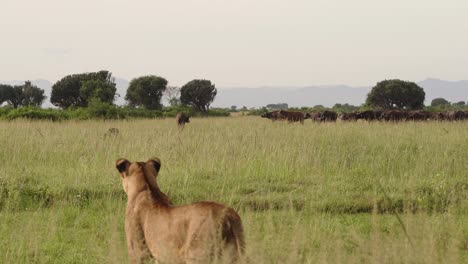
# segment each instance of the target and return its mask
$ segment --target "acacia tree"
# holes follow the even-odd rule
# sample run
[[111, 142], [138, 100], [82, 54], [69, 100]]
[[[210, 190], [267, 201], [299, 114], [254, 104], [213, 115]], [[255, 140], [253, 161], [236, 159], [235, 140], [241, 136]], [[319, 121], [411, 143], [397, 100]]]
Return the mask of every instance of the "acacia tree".
[[129, 103], [129, 105], [135, 107], [142, 106], [148, 109], [161, 109], [162, 107], [161, 100], [163, 93], [166, 89], [167, 85], [167, 80], [161, 77], [153, 75], [149, 75], [133, 79], [130, 83], [125, 98]]
[[366, 103], [368, 106], [386, 109], [420, 109], [424, 107], [425, 94], [424, 90], [415, 83], [396, 79], [394, 80], [385, 80], [378, 83], [372, 89], [367, 98]]
[[212, 103], [217, 94], [217, 90], [214, 85], [208, 80], [193, 80], [185, 84], [181, 89], [181, 95], [180, 99], [183, 104], [192, 106], [200, 111], [204, 112], [208, 112], [210, 104]]
[[62, 108], [67, 108], [71, 106], [86, 107], [91, 99], [96, 98], [105, 103], [113, 104], [116, 90], [116, 84], [111, 72], [103, 70], [104, 71], [67, 75], [53, 85], [51, 96], [51, 103]]

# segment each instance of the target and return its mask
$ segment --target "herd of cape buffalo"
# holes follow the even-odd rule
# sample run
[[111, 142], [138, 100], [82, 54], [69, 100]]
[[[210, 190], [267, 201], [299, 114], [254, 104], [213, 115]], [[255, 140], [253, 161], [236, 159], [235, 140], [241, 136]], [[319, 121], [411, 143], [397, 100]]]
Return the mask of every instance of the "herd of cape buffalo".
[[325, 122], [336, 122], [337, 118], [343, 121], [356, 121], [361, 119], [368, 121], [420, 121], [435, 120], [440, 121], [444, 120], [451, 121], [468, 120], [468, 112], [460, 111], [434, 112], [430, 112], [422, 110], [410, 111], [393, 110], [381, 111], [373, 111], [371, 110], [337, 114], [336, 112], [330, 111], [317, 112], [307, 113], [296, 111], [277, 110], [275, 111], [267, 112], [260, 116], [263, 118], [267, 118], [273, 121], [287, 120], [289, 122], [298, 122], [303, 123], [305, 119], [311, 119], [312, 121]]

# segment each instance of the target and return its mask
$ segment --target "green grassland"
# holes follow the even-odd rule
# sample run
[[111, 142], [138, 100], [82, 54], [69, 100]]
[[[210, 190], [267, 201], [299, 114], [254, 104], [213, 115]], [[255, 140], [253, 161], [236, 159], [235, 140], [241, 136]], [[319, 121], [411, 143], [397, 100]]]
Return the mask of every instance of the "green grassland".
[[[155, 155], [163, 160], [159, 185], [177, 205], [204, 200], [218, 201], [237, 209], [243, 219], [247, 245], [247, 255], [251, 263], [466, 263], [468, 259], [468, 122], [338, 123], [320, 124], [307, 121], [304, 125], [270, 121], [256, 117], [232, 117], [228, 118], [195, 118], [181, 132], [173, 119], [110, 121], [69, 121], [59, 122], [18, 120], [0, 121], [0, 263], [127, 263], [127, 252], [123, 227], [126, 197], [114, 164], [116, 159], [123, 157], [133, 161], [145, 161]], [[111, 126], [120, 129], [119, 135], [103, 137]]]

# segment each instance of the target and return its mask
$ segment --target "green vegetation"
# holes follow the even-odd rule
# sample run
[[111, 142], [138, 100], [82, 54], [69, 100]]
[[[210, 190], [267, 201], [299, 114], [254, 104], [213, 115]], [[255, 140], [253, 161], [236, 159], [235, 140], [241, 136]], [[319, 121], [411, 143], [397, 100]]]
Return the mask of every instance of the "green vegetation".
[[[60, 122], [13, 120], [0, 122], [0, 158], [3, 162], [0, 173], [0, 263], [127, 263], [127, 253], [123, 224], [126, 199], [114, 163], [117, 158], [124, 157], [134, 161], [143, 161], [154, 155], [162, 159], [160, 186], [172, 199], [175, 204], [184, 204], [202, 200], [214, 200], [231, 206], [239, 211], [245, 226], [248, 256], [253, 263], [466, 263], [468, 259], [468, 122], [380, 123], [353, 123], [319, 124], [307, 121], [305, 125], [290, 125], [284, 122], [271, 122], [255, 117], [195, 118], [183, 131], [179, 131], [173, 119], [104, 121], [68, 121]], [[110, 127], [119, 128], [120, 134], [109, 137], [103, 136]]]
[[377, 108], [388, 109], [411, 109], [409, 110], [422, 109], [424, 106], [425, 94], [424, 90], [415, 83], [411, 82], [395, 79], [393, 80], [385, 80], [377, 83], [372, 89], [368, 95], [366, 101], [366, 105]]
[[153, 110], [162, 108], [161, 100], [163, 93], [166, 89], [167, 85], [167, 80], [161, 77], [152, 75], [148, 76], [144, 76], [137, 78], [133, 79], [130, 83], [125, 98], [129, 103], [130, 106], [134, 107], [138, 106]]
[[210, 106], [217, 94], [217, 90], [214, 85], [208, 80], [201, 80], [195, 79], [182, 86], [180, 90], [180, 100], [182, 104], [191, 106], [200, 111], [205, 113], [209, 111]]
[[6, 102], [14, 108], [29, 106], [37, 106], [35, 107], [41, 106], [46, 97], [44, 95], [44, 91], [36, 86], [32, 85], [31, 81], [26, 81], [24, 85], [16, 86], [0, 84], [0, 105]]
[[104, 119], [108, 120], [113, 119], [130, 119], [175, 117], [178, 112], [185, 112], [190, 113], [191, 116], [203, 117], [210, 116], [212, 117], [229, 116], [230, 112], [226, 109], [212, 109], [207, 113], [201, 113], [196, 111], [192, 108], [182, 106], [174, 107], [168, 107], [161, 110], [151, 110], [142, 108], [122, 107], [107, 104], [97, 100], [91, 100], [87, 108], [73, 108], [71, 107], [63, 110], [59, 109], [44, 109], [33, 107], [24, 107], [16, 109], [8, 107], [0, 107], [0, 120], [28, 119], [33, 120], [50, 120], [54, 121], [73, 120]]
[[431, 101], [431, 106], [434, 107], [442, 106], [446, 106], [450, 105], [450, 102], [443, 98], [436, 98]]
[[116, 90], [116, 85], [111, 72], [103, 70], [102, 71], [68, 75], [64, 77], [53, 85], [50, 101], [54, 105], [63, 109], [71, 107], [87, 107], [93, 98], [109, 104], [113, 103]]

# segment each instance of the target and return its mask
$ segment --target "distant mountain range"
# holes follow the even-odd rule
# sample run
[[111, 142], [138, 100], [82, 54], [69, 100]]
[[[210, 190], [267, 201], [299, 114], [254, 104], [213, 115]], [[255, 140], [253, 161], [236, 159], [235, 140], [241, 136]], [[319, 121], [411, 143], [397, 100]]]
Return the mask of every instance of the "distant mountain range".
[[[337, 103], [347, 103], [353, 105], [360, 105], [364, 103], [366, 98], [372, 87], [355, 87], [344, 85], [328, 85], [325, 86], [287, 87], [281, 87], [269, 86], [254, 88], [218, 88], [218, 94], [212, 106], [227, 107], [234, 105], [238, 107], [246, 106], [249, 107], [259, 107], [274, 103], [286, 103], [290, 106], [296, 107], [322, 105], [330, 107]], [[427, 79], [418, 83], [424, 90], [426, 94], [426, 100], [425, 104], [429, 105], [432, 99], [440, 97], [444, 98], [451, 102], [468, 101], [468, 80], [458, 81], [447, 81], [435, 79]]]
[[[280, 86], [247, 87], [239, 88], [218, 87], [218, 94], [213, 104], [214, 107], [229, 107], [234, 105], [240, 108], [244, 106], [249, 107], [260, 107], [274, 103], [286, 103], [290, 106], [298, 107], [303, 106], [312, 106], [317, 105], [332, 106], [336, 103], [358, 105], [363, 104], [371, 86], [367, 87], [355, 87], [344, 85], [327, 85], [323, 86], [290, 87]], [[444, 98], [451, 102], [468, 101], [468, 80], [456, 81], [448, 81], [430, 78], [417, 83], [426, 91], [426, 105], [430, 104], [431, 100], [438, 97]], [[126, 104], [124, 99], [129, 82], [121, 78], [116, 78], [117, 90], [117, 95], [116, 104], [121, 105]], [[45, 90], [47, 98], [42, 107], [53, 107], [49, 100], [53, 83], [47, 80], [42, 79], [32, 80], [33, 84]], [[17, 85], [25, 82], [23, 81], [0, 81], [0, 83], [4, 83]]]

